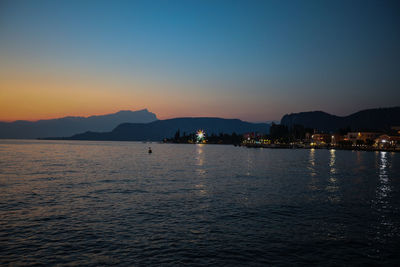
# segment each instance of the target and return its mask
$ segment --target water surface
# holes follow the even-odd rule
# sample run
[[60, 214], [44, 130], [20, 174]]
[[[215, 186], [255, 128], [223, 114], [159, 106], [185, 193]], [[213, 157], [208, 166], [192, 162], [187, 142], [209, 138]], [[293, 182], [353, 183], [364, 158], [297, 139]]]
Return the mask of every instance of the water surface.
[[[400, 222], [400, 154], [385, 152], [360, 152], [329, 150], [304, 150], [252, 149], [230, 146], [210, 145], [149, 144], [129, 142], [43, 141], [1, 140], [0, 145], [0, 263], [22, 265], [40, 264], [69, 265], [221, 265], [278, 265], [309, 264], [324, 265], [399, 264]], [[152, 147], [153, 153], [147, 154], [148, 145]]]

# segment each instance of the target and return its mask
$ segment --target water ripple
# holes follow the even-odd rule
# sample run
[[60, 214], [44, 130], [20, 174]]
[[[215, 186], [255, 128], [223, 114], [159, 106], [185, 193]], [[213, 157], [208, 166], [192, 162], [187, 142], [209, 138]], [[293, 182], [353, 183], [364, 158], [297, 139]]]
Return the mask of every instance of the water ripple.
[[153, 154], [147, 155], [147, 144], [126, 142], [0, 141], [0, 261], [2, 265], [56, 265], [60, 266], [83, 265], [88, 266], [115, 265], [126, 266], [177, 265], [216, 266], [267, 265], [397, 265], [400, 261], [397, 249], [400, 237], [400, 157], [396, 153], [336, 151], [332, 150], [283, 150], [251, 149], [229, 146], [152, 144]]

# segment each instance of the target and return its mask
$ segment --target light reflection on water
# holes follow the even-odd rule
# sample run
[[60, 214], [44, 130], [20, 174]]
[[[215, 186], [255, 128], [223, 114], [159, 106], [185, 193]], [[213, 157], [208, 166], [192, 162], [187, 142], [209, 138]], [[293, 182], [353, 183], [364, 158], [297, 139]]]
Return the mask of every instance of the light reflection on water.
[[198, 189], [198, 193], [201, 195], [206, 195], [207, 193], [206, 188], [203, 182], [204, 182], [202, 178], [204, 178], [206, 175], [206, 171], [203, 165], [204, 165], [204, 157], [203, 148], [204, 144], [196, 144], [196, 154], [197, 152], [196, 160], [197, 158], [196, 166], [197, 164], [196, 172], [198, 176], [198, 184], [197, 184], [194, 186]]
[[387, 171], [388, 167], [388, 161], [387, 156], [388, 158], [388, 152], [381, 151], [380, 154], [379, 175], [379, 184], [380, 184], [377, 190], [377, 197], [380, 201], [384, 201], [386, 197], [387, 197], [391, 190], [389, 182], [389, 179]]
[[233, 265], [304, 265], [312, 262], [318, 265], [369, 265], [384, 264], [393, 265], [400, 261], [396, 246], [400, 241], [400, 155], [395, 153], [305, 149], [294, 150], [254, 149], [217, 145], [188, 145], [152, 144], [153, 154], [147, 154], [148, 144], [129, 142], [3, 141], [0, 145], [0, 262], [5, 265], [13, 263], [20, 265], [38, 264], [63, 265]]
[[399, 232], [398, 228], [392, 220], [391, 215], [393, 209], [397, 209], [400, 207], [393, 207], [393, 204], [391, 202], [391, 197], [392, 187], [390, 179], [388, 170], [390, 166], [389, 153], [384, 151], [380, 151], [378, 155], [379, 177], [376, 190], [376, 199], [373, 206], [374, 206], [378, 215], [378, 223], [376, 227], [376, 241], [385, 244], [387, 243], [387, 238], [391, 238]]
[[246, 161], [247, 164], [246, 169], [247, 170], [246, 173], [247, 176], [251, 176], [253, 168], [252, 154], [251, 151], [248, 151]]
[[204, 164], [204, 159], [203, 148], [204, 144], [196, 144], [196, 151], [197, 155], [196, 157], [197, 161], [196, 164], [198, 167], [196, 168], [196, 172], [197, 172], [199, 176], [203, 177], [205, 175], [206, 171], [203, 166]]
[[329, 164], [330, 170], [330, 174], [328, 182], [328, 184], [326, 187], [326, 191], [330, 194], [328, 199], [332, 202], [340, 202], [340, 195], [338, 181], [336, 177], [336, 172], [335, 163], [336, 157], [335, 152], [337, 152], [333, 149], [331, 149], [330, 152], [330, 160]]
[[308, 167], [307, 167], [310, 172], [311, 179], [309, 185], [309, 189], [313, 191], [315, 191], [319, 190], [317, 174], [315, 166], [316, 166], [315, 157], [316, 150], [313, 148], [309, 150], [309, 154]]

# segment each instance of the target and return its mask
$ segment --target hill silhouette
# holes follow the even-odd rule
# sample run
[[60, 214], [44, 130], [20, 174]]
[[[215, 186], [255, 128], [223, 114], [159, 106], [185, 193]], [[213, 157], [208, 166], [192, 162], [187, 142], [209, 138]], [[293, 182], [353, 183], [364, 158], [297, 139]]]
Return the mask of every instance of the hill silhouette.
[[31, 121], [0, 122], [0, 138], [21, 139], [41, 138], [50, 136], [57, 137], [70, 136], [77, 133], [91, 130], [92, 131], [110, 131], [118, 125], [125, 122], [144, 123], [158, 120], [155, 114], [150, 112], [146, 109], [143, 110], [133, 111], [126, 110], [111, 114], [86, 117], [67, 117], [55, 119]]
[[225, 133], [229, 134], [233, 133], [242, 134], [248, 132], [268, 133], [270, 125], [265, 123], [255, 123], [245, 122], [238, 119], [206, 118], [176, 118], [174, 119], [160, 120], [149, 123], [125, 123], [118, 126], [110, 132], [93, 132], [91, 131], [74, 135], [64, 139], [73, 140], [105, 140], [128, 141], [143, 141], [147, 140], [152, 141], [162, 141], [164, 138], [172, 138], [178, 129], [182, 135], [185, 131], [185, 133], [189, 134], [201, 129], [205, 131], [207, 135]]
[[327, 132], [333, 132], [340, 129], [349, 128], [354, 131], [384, 131], [390, 129], [391, 126], [400, 126], [400, 107], [393, 107], [389, 108], [382, 108], [363, 110], [350, 115], [341, 117], [333, 115], [320, 111], [305, 112], [288, 114], [283, 116], [280, 123], [291, 128], [294, 125], [302, 125], [308, 128], [312, 128]]

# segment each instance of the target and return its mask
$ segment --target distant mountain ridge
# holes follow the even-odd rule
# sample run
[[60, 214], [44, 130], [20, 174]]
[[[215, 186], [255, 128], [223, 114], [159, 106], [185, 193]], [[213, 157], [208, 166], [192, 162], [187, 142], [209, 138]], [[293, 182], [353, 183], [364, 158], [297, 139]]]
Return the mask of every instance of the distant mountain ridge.
[[86, 132], [81, 134], [77, 134], [65, 139], [72, 140], [104, 140], [127, 141], [162, 141], [164, 138], [172, 138], [178, 129], [182, 135], [184, 133], [189, 134], [201, 129], [205, 131], [207, 135], [223, 133], [231, 134], [232, 133], [242, 134], [248, 132], [268, 133], [270, 125], [265, 123], [255, 123], [245, 122], [238, 119], [206, 118], [201, 117], [199, 118], [178, 118], [163, 120], [159, 120], [148, 123], [125, 123], [118, 126], [111, 132]]
[[5, 138], [20, 139], [42, 138], [50, 136], [57, 137], [70, 136], [77, 133], [91, 130], [92, 131], [110, 131], [120, 124], [125, 122], [142, 123], [151, 122], [157, 120], [156, 115], [146, 109], [135, 111], [131, 111], [127, 110], [121, 111], [112, 114], [89, 116], [91, 117], [67, 117], [55, 119], [31, 121], [0, 122], [0, 138], [5, 139]]
[[360, 111], [347, 116], [343, 116], [343, 117], [332, 115], [328, 113], [320, 111], [304, 112], [288, 114], [284, 115], [281, 120], [281, 124], [291, 127], [296, 124], [326, 132], [333, 132], [341, 129], [350, 127], [354, 131], [382, 131], [390, 129], [391, 126], [400, 126], [400, 107], [392, 107], [390, 108], [385, 108], [369, 109]]

